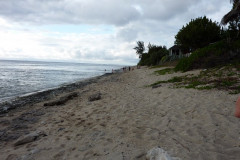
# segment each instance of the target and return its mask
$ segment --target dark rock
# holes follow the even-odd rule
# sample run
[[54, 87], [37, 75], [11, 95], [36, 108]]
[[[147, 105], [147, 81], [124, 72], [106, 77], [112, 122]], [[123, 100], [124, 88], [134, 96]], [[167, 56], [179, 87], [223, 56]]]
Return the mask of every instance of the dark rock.
[[153, 85], [152, 88], [153, 89], [163, 86], [160, 84], [157, 85]]
[[22, 135], [29, 134], [29, 132], [27, 131], [23, 131], [19, 130], [15, 131], [11, 131], [6, 129], [2, 130], [0, 132], [0, 141], [4, 141], [6, 142], [15, 140], [22, 136]]
[[18, 117], [13, 119], [12, 122], [14, 126], [17, 125], [21, 125], [25, 124], [30, 123], [32, 124], [37, 122], [39, 118], [37, 116], [33, 116], [35, 115], [33, 114], [24, 113], [22, 114]]
[[92, 95], [88, 98], [88, 101], [91, 101], [89, 102], [99, 100], [101, 99], [101, 93], [97, 93]]
[[0, 132], [0, 136], [1, 138], [4, 134], [4, 131], [2, 129]]
[[45, 114], [44, 112], [40, 111], [36, 112], [32, 115], [35, 116], [41, 116]]
[[78, 96], [78, 94], [79, 93], [76, 92], [72, 93], [66, 96], [60, 97], [58, 100], [50, 102], [44, 104], [44, 106], [54, 106], [63, 105], [68, 101], [73, 99], [73, 98]]
[[46, 132], [41, 131], [37, 131], [32, 133], [31, 133], [25, 136], [19, 138], [14, 145], [17, 146], [32, 142], [39, 139], [41, 137], [48, 136], [44, 133]]
[[26, 125], [20, 122], [21, 123], [14, 124], [14, 122], [11, 126], [12, 130], [21, 130], [30, 128]]
[[58, 132], [64, 130], [66, 128], [60, 128], [59, 127]]

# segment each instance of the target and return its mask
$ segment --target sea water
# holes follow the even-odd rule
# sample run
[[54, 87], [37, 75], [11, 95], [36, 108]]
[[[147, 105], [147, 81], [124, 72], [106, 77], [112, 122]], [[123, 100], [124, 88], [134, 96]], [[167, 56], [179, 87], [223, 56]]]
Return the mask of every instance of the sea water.
[[5, 100], [26, 94], [60, 86], [67, 83], [71, 83], [93, 77], [103, 75], [104, 73], [108, 73], [112, 72], [112, 69], [116, 70], [121, 68], [123, 66], [117, 65], [90, 64], [78, 63], [49, 62], [24, 61], [0, 60], [0, 102], [5, 101]]

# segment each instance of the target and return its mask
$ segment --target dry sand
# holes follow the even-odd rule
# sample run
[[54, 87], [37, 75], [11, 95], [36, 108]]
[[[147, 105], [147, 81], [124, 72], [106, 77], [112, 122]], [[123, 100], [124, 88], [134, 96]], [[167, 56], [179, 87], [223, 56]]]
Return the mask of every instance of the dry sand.
[[[120, 160], [145, 159], [147, 151], [154, 147], [159, 146], [168, 152], [171, 156], [180, 158], [183, 160], [240, 160], [240, 119], [234, 118], [235, 103], [239, 95], [231, 95], [224, 91], [213, 90], [201, 91], [192, 89], [172, 88], [170, 84], [165, 84], [160, 87], [154, 89], [146, 86], [160, 80], [165, 80], [178, 75], [188, 74], [190, 73], [177, 73], [161, 76], [157, 76], [153, 74], [154, 69], [142, 68], [130, 72], [115, 74], [101, 78], [98, 82], [89, 85], [76, 91], [80, 94], [64, 105], [56, 106], [43, 106], [44, 102], [16, 109], [0, 117], [0, 126], [1, 131], [16, 128], [11, 131], [20, 135], [40, 131], [45, 132], [47, 136], [41, 137], [32, 142], [17, 146], [14, 146], [15, 141], [13, 136], [11, 140], [0, 141], [0, 159], [46, 160], [51, 159], [59, 160], [64, 159], [69, 160], [73, 159], [88, 160], [94, 159], [101, 160]], [[87, 97], [99, 92], [103, 95], [100, 100], [89, 102]], [[13, 125], [19, 118], [23, 120], [23, 125]], [[29, 114], [34, 115], [35, 119], [26, 119]], [[199, 71], [192, 71], [196, 75]], [[3, 132], [0, 132], [0, 136], [3, 136]], [[24, 124], [26, 120], [27, 125]]]

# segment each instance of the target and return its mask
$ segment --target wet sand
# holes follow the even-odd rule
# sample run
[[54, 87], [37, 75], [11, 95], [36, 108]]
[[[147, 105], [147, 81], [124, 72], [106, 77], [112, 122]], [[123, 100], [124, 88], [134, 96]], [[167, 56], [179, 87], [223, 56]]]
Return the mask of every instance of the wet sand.
[[[190, 160], [194, 159], [199, 160], [238, 160], [240, 156], [240, 119], [234, 118], [235, 103], [239, 95], [231, 95], [224, 91], [213, 90], [201, 91], [192, 89], [174, 88], [169, 84], [164, 84], [158, 88], [145, 87], [159, 80], [166, 80], [174, 76], [192, 73], [197, 74], [200, 70], [183, 73], [177, 73], [161, 76], [157, 76], [153, 74], [154, 69], [143, 68], [128, 72], [115, 74], [101, 77], [95, 82], [69, 92], [64, 92], [45, 101], [14, 109], [0, 116], [0, 159], [35, 159], [39, 160], [54, 159], [58, 160], [63, 159], [88, 159], [116, 160], [145, 159], [147, 151], [154, 147], [158, 146], [165, 150], [173, 157], [177, 157], [186, 160]], [[41, 132], [45, 134], [39, 134], [29, 141], [20, 145], [16, 143], [25, 136], [28, 136]], [[78, 94], [61, 104], [51, 105], [47, 105], [67, 97], [74, 92]], [[94, 101], [89, 101], [89, 97], [97, 93], [101, 93], [101, 99]]]

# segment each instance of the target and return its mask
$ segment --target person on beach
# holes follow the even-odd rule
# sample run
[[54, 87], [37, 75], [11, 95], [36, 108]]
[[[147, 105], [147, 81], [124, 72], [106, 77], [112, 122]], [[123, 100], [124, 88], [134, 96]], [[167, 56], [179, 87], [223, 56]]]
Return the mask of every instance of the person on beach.
[[131, 69], [131, 67], [129, 67], [129, 72]]

